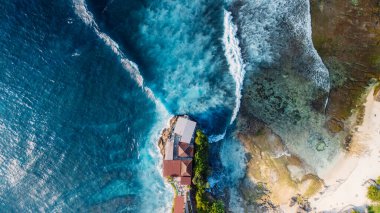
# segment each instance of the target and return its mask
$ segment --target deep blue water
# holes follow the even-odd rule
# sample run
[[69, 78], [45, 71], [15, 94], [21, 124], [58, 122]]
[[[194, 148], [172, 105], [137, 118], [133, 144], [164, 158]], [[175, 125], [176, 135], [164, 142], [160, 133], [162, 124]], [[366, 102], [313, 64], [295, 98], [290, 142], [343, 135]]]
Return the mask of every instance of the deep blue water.
[[[326, 93], [330, 89], [328, 71], [312, 45], [309, 1], [264, 0], [248, 1], [214, 0], [153, 0], [131, 1], [109, 0], [0, 0], [0, 119], [0, 212], [170, 212], [173, 193], [161, 176], [161, 157], [155, 144], [159, 134], [172, 114], [188, 114], [198, 121], [199, 125], [213, 139], [226, 137], [211, 146], [213, 172], [209, 180], [214, 192], [222, 194], [230, 188], [230, 211], [241, 212], [241, 200], [237, 188], [239, 179], [244, 177], [245, 159], [244, 150], [233, 135], [241, 99], [242, 107], [251, 114], [237, 118], [240, 122], [255, 117], [265, 122], [282, 138], [289, 149], [310, 162], [329, 162], [328, 157], [337, 149], [333, 146], [323, 153], [316, 152], [308, 139], [317, 133], [331, 140], [323, 130], [324, 117], [309, 107], [314, 91]], [[261, 90], [269, 95], [262, 98]]]
[[[155, 140], [168, 119], [168, 114], [157, 108], [157, 102], [161, 103], [169, 114], [187, 113], [195, 117], [210, 135], [223, 133], [229, 121], [234, 104], [234, 84], [225, 59], [221, 39], [223, 32], [223, 1], [153, 1], [51, 1], [1, 0], [0, 5], [0, 102], [0, 212], [68, 212], [75, 211], [136, 212], [163, 212], [169, 208], [172, 197], [171, 188], [164, 184], [160, 171], [160, 159]], [[154, 99], [143, 89], [123, 64], [123, 58], [136, 63], [146, 86], [154, 92]], [[112, 41], [119, 45], [116, 51], [108, 41]]]

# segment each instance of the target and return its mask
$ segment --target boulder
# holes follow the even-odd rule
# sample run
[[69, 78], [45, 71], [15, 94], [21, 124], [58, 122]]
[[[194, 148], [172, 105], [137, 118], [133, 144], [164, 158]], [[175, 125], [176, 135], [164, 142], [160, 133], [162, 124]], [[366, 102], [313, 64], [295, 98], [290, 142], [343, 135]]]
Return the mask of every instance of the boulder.
[[375, 92], [374, 97], [375, 101], [380, 102], [380, 89], [379, 89]]

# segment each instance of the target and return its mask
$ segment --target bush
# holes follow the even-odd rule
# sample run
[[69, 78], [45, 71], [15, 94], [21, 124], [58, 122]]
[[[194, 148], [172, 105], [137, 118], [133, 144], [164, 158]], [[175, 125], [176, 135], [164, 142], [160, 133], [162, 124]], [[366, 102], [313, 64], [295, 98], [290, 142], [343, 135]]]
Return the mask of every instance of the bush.
[[218, 201], [213, 203], [211, 207], [211, 211], [209, 212], [214, 213], [224, 213], [224, 203], [220, 200]]
[[195, 144], [194, 167], [194, 176], [192, 181], [195, 186], [196, 191], [195, 196], [196, 204], [198, 212], [202, 213], [205, 212], [210, 213], [208, 212], [215, 213], [224, 213], [224, 205], [222, 201], [213, 202], [209, 200], [206, 194], [206, 190], [209, 186], [207, 179], [209, 172], [208, 153], [209, 155], [208, 145], [209, 145], [207, 136], [197, 129], [196, 133]]
[[379, 176], [376, 182], [376, 185], [372, 185], [368, 187], [367, 197], [371, 200], [375, 202], [380, 202], [380, 178]]
[[378, 187], [380, 186], [375, 186], [373, 185], [368, 187], [367, 197], [371, 200], [375, 202], [380, 202], [380, 191]]
[[368, 213], [380, 213], [380, 205], [375, 205], [377, 206], [369, 206], [368, 209]]

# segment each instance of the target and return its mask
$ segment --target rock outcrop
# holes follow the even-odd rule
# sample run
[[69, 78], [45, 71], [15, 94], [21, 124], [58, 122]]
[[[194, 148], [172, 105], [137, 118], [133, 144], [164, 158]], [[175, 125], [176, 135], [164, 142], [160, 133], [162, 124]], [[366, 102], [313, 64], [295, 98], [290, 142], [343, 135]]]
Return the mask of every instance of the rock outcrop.
[[362, 95], [366, 92], [366, 88], [371, 84], [372, 80], [380, 77], [380, 45], [378, 39], [380, 35], [380, 5], [378, 1], [368, 0], [353, 1], [341, 0], [330, 1], [310, 0], [311, 4], [312, 32], [313, 42], [318, 53], [329, 70], [331, 82], [331, 88], [328, 105], [326, 112], [331, 119], [327, 123], [327, 127], [334, 133], [345, 130], [341, 126], [340, 122], [336, 123], [335, 121], [343, 121], [350, 117], [353, 111], [360, 103]]
[[374, 94], [375, 100], [376, 101], [380, 102], [380, 82], [375, 88]]
[[160, 138], [158, 140], [158, 146], [160, 150], [160, 154], [161, 153], [164, 159], [165, 155], [165, 145], [168, 139], [174, 130], [174, 126], [178, 118], [178, 116], [175, 116], [170, 119], [169, 126], [168, 128], [164, 128], [162, 131]]
[[250, 156], [247, 167], [247, 174], [242, 184], [241, 191], [245, 199], [255, 203], [259, 206], [272, 209], [277, 205], [282, 205], [287, 204], [292, 197], [299, 194], [306, 198], [314, 194], [322, 187], [323, 183], [300, 158], [289, 152], [279, 137], [268, 128], [256, 122], [248, 122], [245, 124], [240, 123], [239, 126], [244, 125], [248, 128], [241, 127], [244, 131], [237, 132], [237, 137], [241, 140]]

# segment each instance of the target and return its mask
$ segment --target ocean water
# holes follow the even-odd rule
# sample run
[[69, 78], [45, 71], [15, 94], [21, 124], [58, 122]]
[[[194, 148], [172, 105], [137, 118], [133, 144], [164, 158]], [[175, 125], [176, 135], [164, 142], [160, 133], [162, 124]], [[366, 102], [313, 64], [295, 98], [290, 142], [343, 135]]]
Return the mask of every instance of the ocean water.
[[[241, 67], [231, 71], [232, 64], [230, 51], [238, 47], [232, 36], [228, 44], [225, 27], [229, 20], [222, 1], [107, 1], [64, 0], [52, 1], [10, 1], [2, 0], [0, 6], [0, 100], [0, 212], [75, 212], [79, 211], [132, 212], [170, 212], [173, 193], [161, 176], [161, 157], [156, 146], [156, 141], [161, 130], [166, 125], [170, 115], [187, 113], [199, 121], [201, 127], [217, 141], [223, 139], [226, 130], [236, 117], [239, 107], [242, 80]], [[231, 29], [231, 35], [236, 33], [236, 29]]]
[[[238, 189], [239, 181], [245, 174], [245, 150], [234, 136], [239, 113], [244, 110], [244, 116], [258, 118], [265, 122], [281, 136], [292, 151], [310, 156], [305, 160], [327, 162], [337, 146], [322, 128], [324, 116], [309, 106], [317, 97], [324, 106], [330, 88], [328, 72], [312, 45], [309, 6], [308, 1], [247, 1], [195, 0], [176, 1], [168, 0], [121, 1], [113, 0], [65, 0], [50, 1], [2, 0], [0, 6], [0, 134], [0, 212], [170, 212], [173, 193], [161, 176], [161, 158], [156, 143], [160, 132], [173, 114], [188, 114], [198, 121], [200, 127], [211, 137], [214, 171], [209, 180], [217, 197], [226, 189], [230, 189], [230, 210], [240, 212], [241, 199]], [[315, 154], [315, 144], [322, 141], [328, 144], [326, 152]]]
[[[290, 151], [300, 157], [311, 167], [313, 172], [318, 172], [327, 166], [336, 155], [343, 136], [339, 135], [333, 136], [328, 133], [324, 127], [326, 119], [324, 112], [328, 99], [328, 95], [330, 88], [330, 81], [329, 72], [313, 46], [311, 36], [310, 2], [306, 0], [300, 1], [292, 1], [278, 0], [272, 1], [259, 0], [255, 1], [245, 1], [233, 2], [231, 6], [238, 30], [238, 36], [240, 40], [242, 57], [244, 61], [246, 74], [244, 79], [241, 109], [245, 109], [243, 117], [247, 119], [253, 117], [266, 123], [274, 132], [280, 136]], [[317, 147], [322, 144], [326, 145], [324, 151], [318, 151]]]

